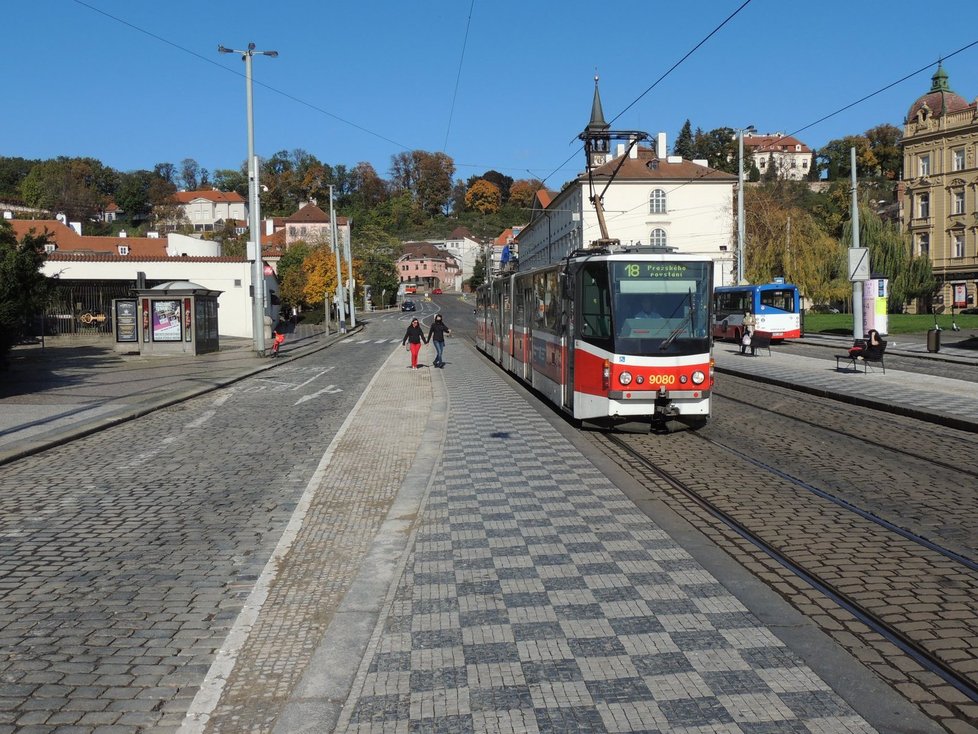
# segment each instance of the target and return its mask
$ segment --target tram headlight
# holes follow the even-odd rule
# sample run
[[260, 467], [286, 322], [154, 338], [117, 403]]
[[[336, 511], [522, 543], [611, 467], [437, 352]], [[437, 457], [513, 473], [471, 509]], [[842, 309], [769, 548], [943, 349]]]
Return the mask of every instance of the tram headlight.
[[637, 375], [635, 379], [636, 379], [636, 383], [640, 385], [645, 383], [645, 378], [641, 375]]
[[682, 384], [686, 384], [689, 378], [685, 375], [681, 375], [679, 379], [680, 383]]
[[631, 384], [633, 378], [631, 373], [627, 371], [622, 371], [619, 375], [619, 382], [623, 385], [627, 386], [627, 385]]
[[702, 371], [698, 370], [693, 372], [692, 379], [693, 383], [697, 385], [702, 384], [705, 380], [705, 375]]

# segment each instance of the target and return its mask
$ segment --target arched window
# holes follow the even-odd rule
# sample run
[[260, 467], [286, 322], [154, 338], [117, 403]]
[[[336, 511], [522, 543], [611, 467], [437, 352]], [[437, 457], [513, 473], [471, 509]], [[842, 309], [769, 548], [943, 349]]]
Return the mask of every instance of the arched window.
[[667, 239], [665, 229], [658, 228], [651, 231], [650, 242], [653, 247], [665, 247], [667, 243]]
[[664, 190], [656, 189], [651, 192], [650, 197], [650, 213], [657, 214], [666, 213], [666, 194]]

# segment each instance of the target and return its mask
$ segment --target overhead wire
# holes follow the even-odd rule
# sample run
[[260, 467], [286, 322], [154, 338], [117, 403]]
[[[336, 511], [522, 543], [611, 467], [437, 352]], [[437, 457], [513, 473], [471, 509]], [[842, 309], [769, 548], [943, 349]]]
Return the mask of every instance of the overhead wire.
[[448, 143], [459, 86], [470, 27], [475, 0], [471, 0], [459, 62], [454, 90], [451, 105], [445, 137], [442, 149], [442, 153], [444, 153]]
[[[613, 123], [667, 77], [731, 20], [745, 8], [753, 0], [745, 0], [742, 4], [674, 64], [651, 85], [616, 115], [612, 119], [609, 124]], [[571, 160], [581, 152], [584, 146], [579, 146], [575, 152], [562, 163], [543, 180], [544, 183], [561, 169]]]

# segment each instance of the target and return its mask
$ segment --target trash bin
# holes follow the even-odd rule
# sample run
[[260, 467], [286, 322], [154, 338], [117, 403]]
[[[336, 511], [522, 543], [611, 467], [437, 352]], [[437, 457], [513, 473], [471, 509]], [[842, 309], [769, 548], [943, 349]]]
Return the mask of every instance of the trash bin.
[[930, 329], [927, 333], [927, 351], [933, 353], [940, 352], [941, 332], [937, 329]]

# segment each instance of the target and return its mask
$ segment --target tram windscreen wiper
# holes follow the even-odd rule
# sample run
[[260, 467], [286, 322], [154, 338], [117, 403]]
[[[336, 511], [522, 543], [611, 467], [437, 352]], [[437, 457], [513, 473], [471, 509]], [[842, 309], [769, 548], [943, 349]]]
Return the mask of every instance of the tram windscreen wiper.
[[666, 350], [673, 341], [688, 328], [692, 328], [692, 321], [695, 312], [693, 306], [692, 291], [689, 289], [687, 297], [689, 305], [689, 310], [687, 314], [683, 319], [679, 326], [671, 332], [667, 338], [660, 344], [659, 348], [660, 352]]

